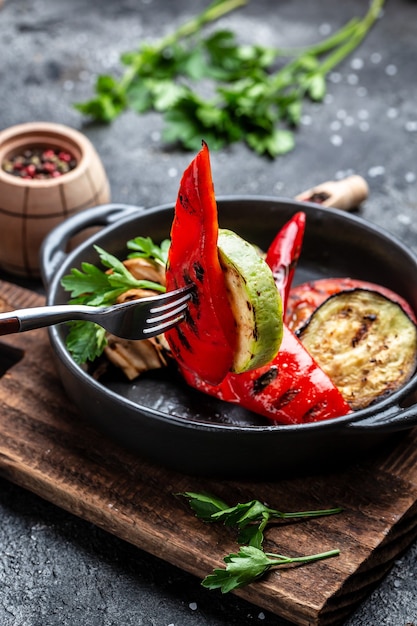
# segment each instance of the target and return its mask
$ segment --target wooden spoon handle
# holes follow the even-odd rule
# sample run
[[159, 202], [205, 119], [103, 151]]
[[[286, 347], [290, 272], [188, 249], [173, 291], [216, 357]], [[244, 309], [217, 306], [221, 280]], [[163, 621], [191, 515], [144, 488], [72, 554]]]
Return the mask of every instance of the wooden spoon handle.
[[294, 199], [300, 201], [317, 203], [327, 207], [337, 208], [342, 210], [349, 211], [356, 209], [368, 196], [369, 190], [368, 185], [364, 178], [358, 175], [353, 175], [337, 181], [327, 181], [301, 193]]

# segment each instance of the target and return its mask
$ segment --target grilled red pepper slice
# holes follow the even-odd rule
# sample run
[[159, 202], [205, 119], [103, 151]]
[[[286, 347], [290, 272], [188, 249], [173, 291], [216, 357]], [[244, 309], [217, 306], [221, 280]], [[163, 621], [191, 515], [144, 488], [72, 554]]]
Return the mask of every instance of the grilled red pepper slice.
[[296, 266], [300, 256], [305, 229], [306, 220], [306, 216], [304, 212], [297, 212], [280, 230], [269, 247], [266, 256], [266, 262], [272, 270], [278, 290], [281, 296], [284, 314], [285, 313], [289, 294]]
[[181, 180], [171, 232], [171, 242], [166, 273], [166, 281], [167, 291], [192, 283], [196, 286], [185, 322], [166, 333], [166, 337], [175, 358], [181, 367], [186, 368], [197, 374], [202, 380], [215, 384], [220, 382], [231, 368], [236, 337], [235, 322], [229, 303], [222, 269], [220, 265], [217, 246], [218, 234], [218, 223], [217, 208], [212, 179], [208, 146], [203, 142], [203, 147], [185, 171]]
[[296, 424], [313, 422], [337, 417], [350, 413], [351, 409], [330, 379], [315, 362], [292, 332], [285, 325], [283, 338], [279, 352], [270, 364], [242, 374], [230, 374], [218, 385], [210, 385], [201, 380], [194, 372], [183, 372], [185, 379], [190, 386], [223, 400], [240, 405], [249, 410], [282, 424]]

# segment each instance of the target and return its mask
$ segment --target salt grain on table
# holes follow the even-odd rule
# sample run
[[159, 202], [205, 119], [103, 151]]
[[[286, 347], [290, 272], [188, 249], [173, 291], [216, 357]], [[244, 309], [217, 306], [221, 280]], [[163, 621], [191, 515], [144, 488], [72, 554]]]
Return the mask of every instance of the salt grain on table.
[[410, 225], [411, 221], [411, 219], [408, 215], [402, 214], [398, 214], [397, 217], [397, 221], [404, 225]]
[[331, 72], [328, 77], [330, 82], [334, 83], [338, 83], [341, 81], [342, 77], [340, 73], [338, 72]]
[[359, 81], [359, 79], [357, 75], [355, 74], [350, 74], [347, 76], [347, 80], [348, 84], [353, 85], [357, 85]]
[[417, 121], [407, 121], [405, 125], [405, 130], [408, 132], [417, 132]]
[[330, 142], [335, 146], [341, 146], [343, 143], [343, 138], [339, 135], [332, 135], [330, 138]]
[[397, 74], [397, 70], [398, 71], [396, 66], [392, 64], [388, 64], [385, 69], [385, 73], [389, 76], [393, 76]]
[[368, 176], [372, 178], [385, 174], [385, 170], [384, 166], [373, 166], [375, 167], [371, 167], [368, 171]]
[[395, 107], [390, 107], [387, 111], [387, 113], [386, 114], [388, 118], [393, 119], [397, 118], [399, 113], [398, 109], [394, 108]]
[[362, 69], [364, 65], [364, 61], [360, 58], [353, 58], [350, 64], [352, 69], [358, 70]]

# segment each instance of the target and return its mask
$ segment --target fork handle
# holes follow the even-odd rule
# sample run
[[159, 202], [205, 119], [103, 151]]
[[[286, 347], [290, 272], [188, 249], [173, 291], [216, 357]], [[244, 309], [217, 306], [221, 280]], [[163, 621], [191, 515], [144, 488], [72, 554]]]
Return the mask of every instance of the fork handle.
[[[91, 313], [92, 308], [87, 306], [69, 305], [55, 305], [53, 306], [42, 306], [16, 310], [0, 314], [0, 336], [4, 335], [17, 333], [35, 329], [47, 327], [55, 324], [78, 319], [84, 319], [86, 314]], [[101, 309], [94, 309], [97, 312]]]
[[20, 331], [20, 323], [18, 317], [14, 316], [9, 318], [4, 319], [0, 319], [0, 335], [5, 335], [17, 333]]

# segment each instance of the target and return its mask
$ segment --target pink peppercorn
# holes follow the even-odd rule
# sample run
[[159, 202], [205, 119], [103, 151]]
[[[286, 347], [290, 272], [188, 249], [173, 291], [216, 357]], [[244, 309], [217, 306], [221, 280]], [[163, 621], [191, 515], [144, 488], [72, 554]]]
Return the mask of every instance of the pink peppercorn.
[[56, 171], [56, 166], [55, 164], [48, 161], [49, 162], [45, 162], [42, 167], [47, 173], [51, 173], [51, 174]]
[[73, 158], [72, 155], [67, 152], [62, 151], [58, 153], [58, 158], [63, 161], [69, 163], [72, 159]]
[[33, 177], [35, 175], [36, 171], [36, 166], [32, 164], [30, 164], [26, 166], [25, 170], [24, 170], [29, 177]]

